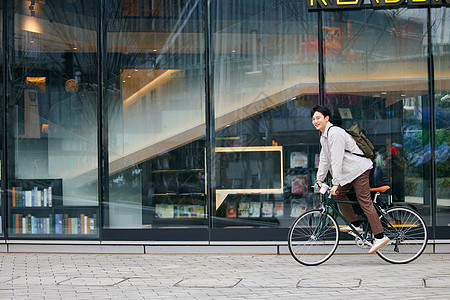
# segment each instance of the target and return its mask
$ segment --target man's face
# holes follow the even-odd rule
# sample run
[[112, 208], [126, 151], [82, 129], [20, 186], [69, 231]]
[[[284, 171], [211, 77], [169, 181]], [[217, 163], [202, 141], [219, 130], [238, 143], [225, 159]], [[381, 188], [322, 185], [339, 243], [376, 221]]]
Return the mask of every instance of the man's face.
[[326, 117], [321, 113], [317, 111], [313, 114], [312, 121], [312, 123], [315, 127], [316, 129], [321, 131], [322, 132], [324, 131], [329, 120], [329, 116]]

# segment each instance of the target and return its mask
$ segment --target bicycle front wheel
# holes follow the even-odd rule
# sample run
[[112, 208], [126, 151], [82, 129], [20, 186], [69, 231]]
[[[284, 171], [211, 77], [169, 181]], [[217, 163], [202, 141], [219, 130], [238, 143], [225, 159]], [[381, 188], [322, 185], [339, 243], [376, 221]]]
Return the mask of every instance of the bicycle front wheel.
[[306, 212], [297, 218], [297, 219], [290, 228], [288, 239], [288, 244], [291, 255], [293, 256], [295, 260], [304, 265], [312, 266], [321, 264], [330, 258], [337, 248], [339, 241], [339, 228], [335, 219], [329, 214], [318, 209]]
[[384, 260], [391, 263], [400, 264], [408, 263], [419, 257], [424, 251], [428, 241], [428, 237], [426, 225], [422, 217], [412, 209], [404, 207], [395, 207], [387, 210], [384, 216], [380, 216], [380, 220], [383, 226], [385, 233], [385, 235], [391, 239], [389, 243], [378, 251], [377, 254]]

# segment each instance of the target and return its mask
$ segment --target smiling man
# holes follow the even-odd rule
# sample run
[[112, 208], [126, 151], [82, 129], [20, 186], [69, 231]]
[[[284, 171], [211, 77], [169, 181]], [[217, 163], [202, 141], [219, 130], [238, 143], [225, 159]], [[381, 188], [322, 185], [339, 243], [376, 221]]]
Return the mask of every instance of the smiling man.
[[[388, 243], [390, 239], [384, 235], [384, 231], [371, 199], [369, 177], [373, 165], [372, 161], [364, 156], [362, 151], [357, 145], [354, 139], [342, 128], [335, 126], [329, 121], [331, 113], [327, 107], [319, 105], [315, 105], [311, 111], [312, 123], [316, 129], [322, 133], [320, 139], [321, 146], [320, 159], [317, 175], [317, 184], [321, 184], [325, 179], [329, 171], [332, 177], [332, 185], [331, 193], [336, 200], [345, 201], [349, 201], [347, 193], [350, 188], [354, 187], [358, 202], [368, 218], [375, 239], [369, 253], [373, 253]], [[340, 208], [344, 216], [358, 231], [362, 232], [363, 228], [358, 220], [351, 204], [339, 203]], [[351, 228], [348, 225], [339, 230], [345, 232], [350, 232]]]

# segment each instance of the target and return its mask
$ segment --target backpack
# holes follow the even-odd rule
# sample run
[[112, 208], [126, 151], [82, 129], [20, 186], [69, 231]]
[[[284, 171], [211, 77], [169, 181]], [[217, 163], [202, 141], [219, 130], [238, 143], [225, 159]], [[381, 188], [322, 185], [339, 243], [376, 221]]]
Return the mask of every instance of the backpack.
[[[360, 129], [357, 123], [355, 123], [348, 129], [344, 129], [347, 133], [351, 135], [355, 141], [357, 145], [362, 151], [364, 155], [353, 153], [352, 154], [363, 157], [369, 158], [373, 158], [374, 156], [374, 147], [372, 143]], [[330, 126], [327, 132], [327, 136], [330, 128], [336, 126], [334, 125]], [[347, 150], [346, 150], [344, 151], [351, 152]]]

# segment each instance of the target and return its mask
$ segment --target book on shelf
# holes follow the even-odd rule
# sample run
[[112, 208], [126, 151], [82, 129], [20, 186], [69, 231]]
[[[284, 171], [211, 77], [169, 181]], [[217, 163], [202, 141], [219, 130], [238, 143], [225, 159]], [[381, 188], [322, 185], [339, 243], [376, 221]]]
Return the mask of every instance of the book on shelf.
[[189, 209], [187, 205], [174, 205], [174, 218], [189, 218], [190, 216]]
[[299, 176], [294, 176], [291, 181], [291, 192], [295, 194], [303, 194], [308, 193], [308, 187], [307, 176], [305, 175], [297, 175]]
[[243, 201], [239, 203], [238, 217], [243, 217], [241, 218], [248, 217], [249, 217], [250, 202]]
[[18, 234], [22, 232], [21, 229], [22, 229], [22, 225], [21, 221], [22, 219], [22, 215], [20, 214], [14, 214], [15, 225], [14, 228], [14, 233]]
[[71, 234], [79, 234], [81, 233], [80, 228], [80, 219], [75, 217], [76, 218], [71, 218], [72, 227], [72, 231]]
[[30, 214], [26, 215], [18, 214], [13, 214], [12, 217], [14, 221], [13, 224], [12, 232], [16, 234], [48, 234], [52, 233], [52, 223], [50, 217], [38, 217]]
[[202, 218], [204, 215], [204, 210], [203, 206], [199, 205], [186, 205], [187, 210], [188, 218]]
[[53, 201], [52, 187], [48, 187], [47, 191], [47, 195], [48, 199], [47, 198], [48, 206], [51, 207], [52, 207]]
[[276, 201], [278, 202], [275, 202], [274, 215], [276, 217], [283, 217], [284, 215], [284, 203], [280, 201]]
[[12, 207], [52, 207], [52, 187], [45, 188], [40, 191], [37, 186], [30, 190], [25, 190], [21, 187], [12, 187], [11, 192], [11, 201]]
[[58, 213], [56, 214], [55, 215], [55, 234], [63, 234], [64, 230], [64, 215], [59, 213]]
[[[96, 233], [96, 217], [95, 213], [92, 217], [84, 214], [80, 214], [79, 216], [71, 217], [64, 215], [64, 228], [63, 234], [76, 235], [87, 235]], [[61, 223], [58, 229], [58, 233], [62, 232], [61, 231]], [[61, 217], [59, 215], [58, 219], [59, 221]]]
[[63, 217], [64, 230], [63, 233], [66, 234], [69, 232], [69, 218], [68, 214], [64, 214]]
[[37, 187], [34, 187], [30, 192], [31, 197], [30, 200], [30, 205], [28, 206], [34, 207], [38, 206], [37, 203]]
[[189, 205], [190, 213], [191, 217], [194, 218], [204, 218], [205, 216], [205, 207], [201, 205]]
[[98, 225], [97, 214], [94, 214], [93, 217], [94, 218], [90, 220], [91, 226], [90, 231], [91, 229], [91, 234], [97, 234], [98, 232], [97, 233], [98, 227], [97, 227]]
[[307, 210], [307, 203], [304, 201], [300, 201], [302, 202], [293, 202], [291, 206], [290, 218], [291, 217], [298, 217], [302, 214]]
[[81, 234], [85, 234], [87, 233], [86, 222], [86, 216], [83, 214], [81, 214], [80, 217], [80, 230], [79, 230]]
[[11, 194], [11, 201], [12, 207], [15, 207], [16, 205], [16, 187], [12, 187], [11, 192], [12, 196]]
[[290, 155], [290, 168], [307, 168], [308, 166], [308, 155], [307, 153], [299, 152], [292, 152]]
[[31, 234], [32, 231], [31, 226], [32, 228], [31, 223], [31, 215], [30, 213], [27, 217], [27, 220], [26, 233]]
[[249, 213], [249, 217], [255, 218], [259, 218], [260, 217], [261, 207], [261, 203], [259, 202], [251, 202], [250, 204]]
[[261, 216], [264, 217], [273, 217], [273, 203], [271, 202], [265, 201], [262, 203]]
[[204, 218], [205, 214], [205, 207], [201, 205], [195, 205], [181, 204], [177, 205], [169, 204], [155, 204], [155, 217], [158, 218]]
[[155, 210], [156, 218], [174, 218], [174, 205], [170, 204], [156, 204], [155, 206]]
[[27, 234], [27, 230], [28, 226], [27, 225], [28, 221], [27, 223], [28, 216], [24, 216], [26, 217], [22, 217], [22, 224], [21, 229], [22, 229], [21, 233], [23, 234]]
[[237, 204], [233, 202], [228, 202], [226, 208], [226, 217], [229, 218], [236, 218], [237, 216]]

